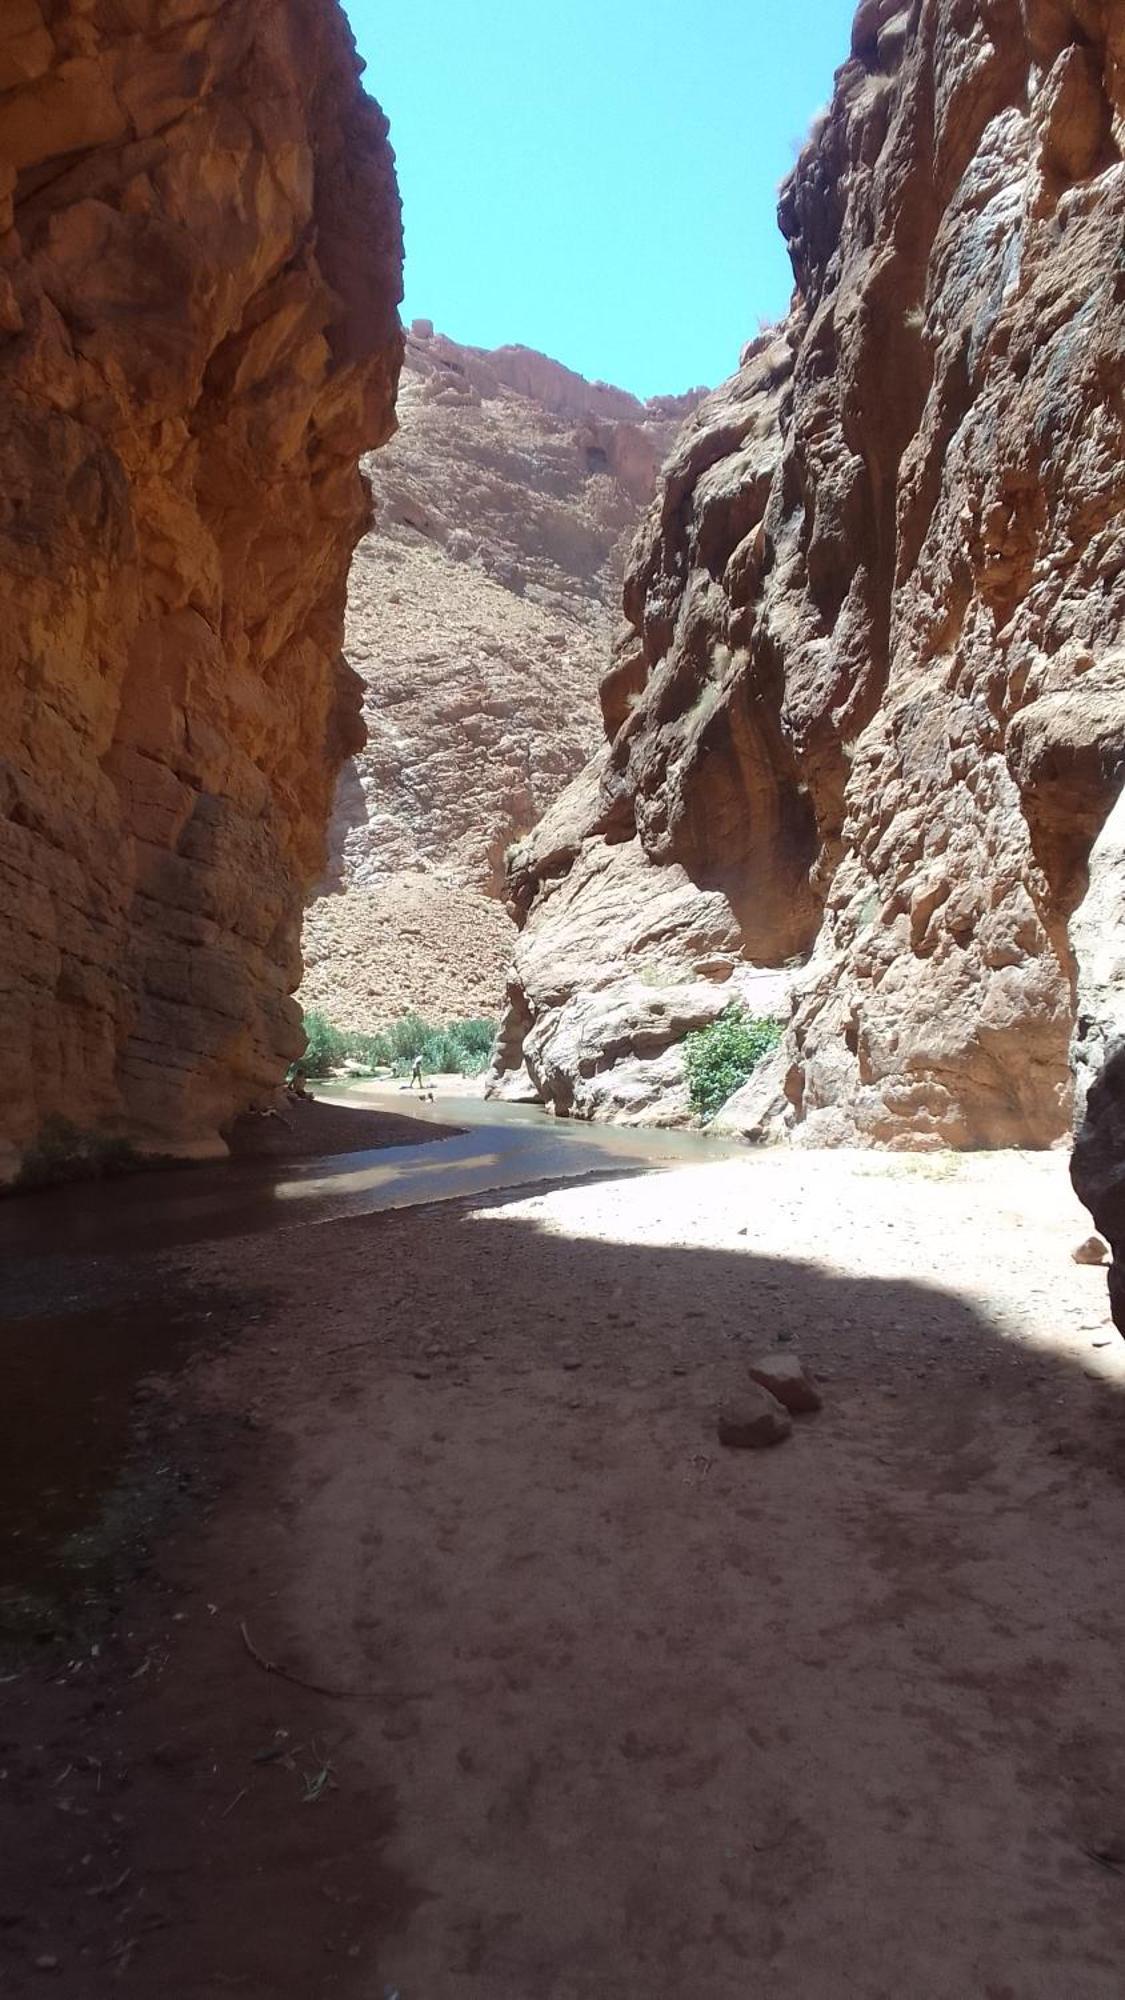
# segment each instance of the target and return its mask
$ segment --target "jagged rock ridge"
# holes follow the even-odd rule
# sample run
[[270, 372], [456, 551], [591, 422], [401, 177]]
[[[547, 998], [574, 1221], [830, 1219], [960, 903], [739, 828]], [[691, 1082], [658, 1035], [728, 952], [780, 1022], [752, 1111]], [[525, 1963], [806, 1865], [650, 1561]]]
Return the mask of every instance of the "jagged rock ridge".
[[699, 394], [641, 402], [624, 391], [588, 381], [545, 356], [517, 346], [488, 352], [454, 343], [419, 321], [408, 335], [396, 440], [368, 466], [377, 499], [376, 524], [357, 550], [349, 591], [347, 654], [364, 681], [367, 743], [341, 773], [330, 834], [328, 893], [312, 906], [306, 926], [304, 998], [347, 1025], [374, 1026], [412, 1005], [435, 1016], [498, 1011], [513, 933], [501, 903], [506, 847], [528, 831], [589, 756], [598, 736], [598, 681], [618, 622], [624, 557], [630, 537], [655, 488], [659, 465]]
[[[730, 1116], [746, 1132], [788, 1127], [807, 1141], [908, 1146], [1047, 1145], [1067, 1131], [1076, 968], [1066, 926], [1085, 893], [1087, 858], [1125, 769], [1125, 574], [1121, 562], [1125, 461], [1125, 166], [1125, 18], [1094, 0], [998, 0], [982, 9], [951, 0], [864, 0], [832, 101], [780, 198], [798, 288], [787, 323], [749, 348], [738, 374], [691, 418], [630, 564], [624, 597], [629, 629], [602, 688], [607, 746], [600, 765], [513, 858], [512, 895], [527, 924], [514, 963], [497, 1090], [531, 1088], [561, 1109], [628, 1116], [640, 1097], [683, 1110], [679, 1044], [687, 1019], [705, 1019], [741, 964], [790, 969], [794, 992], [781, 1062]], [[593, 975], [569, 945], [598, 934]]]
[[5, 698], [0, 716], [0, 1018], [10, 1074], [2, 1123], [7, 1172], [54, 1118], [165, 1150], [214, 1151], [228, 1118], [274, 1085], [302, 1042], [294, 1002], [302, 901], [324, 864], [324, 831], [336, 769], [359, 740], [359, 688], [340, 660], [347, 563], [369, 512], [356, 461], [390, 433], [400, 348], [400, 212], [384, 119], [360, 88], [354, 44], [335, 0], [15, 0], [0, 19], [0, 669]]

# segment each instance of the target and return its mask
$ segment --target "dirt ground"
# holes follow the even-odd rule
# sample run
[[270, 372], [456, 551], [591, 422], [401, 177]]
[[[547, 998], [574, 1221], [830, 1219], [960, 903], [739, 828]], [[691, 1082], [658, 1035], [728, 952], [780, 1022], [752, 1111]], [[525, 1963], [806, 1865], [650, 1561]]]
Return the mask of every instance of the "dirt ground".
[[423, 1125], [409, 1115], [410, 1093], [403, 1091], [403, 1114], [364, 1110], [323, 1099], [288, 1099], [280, 1113], [246, 1114], [236, 1121], [227, 1137], [232, 1159], [296, 1159], [425, 1142], [455, 1133], [456, 1126]]
[[[1069, 1258], [1086, 1228], [1058, 1156], [925, 1159], [783, 1153], [312, 1226], [147, 1257], [53, 1260], [36, 1314], [8, 1323], [5, 1340], [50, 1357], [64, 1411], [8, 1419], [28, 1436], [6, 1500], [13, 1521], [0, 1671], [0, 1994], [155, 2000], [649, 2000], [1118, 2000], [1125, 1989], [1125, 1724], [1121, 1688], [1125, 1530], [1125, 1359], [1106, 1317], [1104, 1275]], [[714, 1406], [754, 1350], [796, 1346], [823, 1383], [825, 1407], [770, 1453], [725, 1452], [715, 1440]]]

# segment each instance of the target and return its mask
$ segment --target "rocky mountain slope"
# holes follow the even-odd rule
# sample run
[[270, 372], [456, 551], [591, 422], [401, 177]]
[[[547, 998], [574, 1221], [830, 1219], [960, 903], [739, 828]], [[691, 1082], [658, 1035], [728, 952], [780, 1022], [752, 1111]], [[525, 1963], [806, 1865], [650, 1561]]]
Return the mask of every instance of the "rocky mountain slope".
[[324, 865], [324, 830], [336, 769], [358, 740], [358, 686], [339, 660], [347, 567], [368, 512], [356, 460], [390, 432], [400, 348], [400, 211], [384, 120], [359, 87], [356, 51], [337, 0], [192, 0], [190, 7], [152, 0], [8, 0], [0, 19], [0, 658], [0, 1022], [8, 1067], [0, 1139], [6, 1173], [56, 1119], [168, 1150], [213, 1151], [225, 1121], [275, 1082], [301, 1044], [294, 986], [303, 898]]
[[805, 1141], [910, 1146], [1049, 1145], [1069, 1126], [1076, 978], [1089, 985], [1067, 931], [1086, 894], [1088, 857], [1125, 772], [1125, 571], [1121, 562], [1125, 464], [1125, 165], [1125, 16], [1100, 0], [996, 0], [984, 9], [949, 0], [864, 0], [833, 98], [780, 198], [797, 287], [788, 321], [748, 349], [739, 372], [689, 422], [631, 563], [624, 596], [629, 628], [601, 690], [607, 743], [598, 763], [514, 857], [510, 890], [526, 924], [515, 958], [496, 1090], [532, 1090], [557, 1107], [600, 1116], [683, 1112], [682, 1034], [717, 1011], [751, 965], [784, 974], [792, 990], [781, 1060], [729, 1113], [743, 1131], [790, 1129]]
[[330, 833], [331, 860], [323, 897], [308, 911], [303, 997], [345, 1025], [371, 1026], [412, 1005], [435, 1016], [498, 1012], [513, 933], [502, 906], [505, 849], [532, 826], [590, 755], [598, 734], [597, 687], [620, 615], [621, 580], [627, 543], [655, 488], [658, 468], [698, 395], [642, 402], [518, 346], [487, 352], [458, 345], [419, 321], [408, 335], [399, 399], [399, 435], [368, 467], [377, 500], [376, 523], [357, 550], [349, 591], [347, 655], [364, 682], [367, 742], [341, 773]]

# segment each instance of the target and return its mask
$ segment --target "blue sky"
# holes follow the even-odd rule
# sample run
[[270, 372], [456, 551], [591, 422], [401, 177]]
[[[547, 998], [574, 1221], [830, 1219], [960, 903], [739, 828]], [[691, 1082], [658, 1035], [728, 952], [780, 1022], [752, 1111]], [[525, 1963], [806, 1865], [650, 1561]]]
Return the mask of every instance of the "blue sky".
[[513, 340], [545, 350], [571, 366], [646, 395], [719, 381], [736, 366], [741, 344], [787, 305], [792, 276], [775, 220], [776, 192], [847, 51], [854, 0], [421, 0], [345, 0], [368, 71], [366, 82], [390, 117], [404, 204], [407, 251], [405, 317], [427, 316], [456, 340], [489, 347]]

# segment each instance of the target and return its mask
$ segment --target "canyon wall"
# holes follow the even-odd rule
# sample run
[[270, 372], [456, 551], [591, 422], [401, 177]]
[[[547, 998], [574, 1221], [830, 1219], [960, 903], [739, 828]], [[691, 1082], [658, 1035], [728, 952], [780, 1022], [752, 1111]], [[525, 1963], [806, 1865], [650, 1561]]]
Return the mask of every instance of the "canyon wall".
[[295, 1003], [302, 901], [324, 864], [324, 832], [336, 770], [361, 739], [359, 686], [340, 658], [348, 564], [369, 512], [357, 458], [390, 434], [400, 351], [400, 210], [384, 119], [361, 91], [355, 50], [337, 0], [6, 0], [0, 28], [0, 1028], [7, 1061], [0, 1148], [6, 1174], [57, 1124], [179, 1153], [215, 1151], [230, 1116], [271, 1090], [302, 1042]]
[[363, 682], [367, 741], [341, 773], [330, 831], [330, 861], [321, 896], [307, 913], [303, 998], [345, 1027], [376, 1028], [411, 1007], [434, 1019], [498, 1012], [514, 936], [503, 905], [505, 850], [532, 826], [590, 755], [599, 736], [598, 682], [618, 624], [625, 554], [668, 450], [698, 394], [644, 402], [523, 347], [480, 350], [457, 343], [420, 321], [408, 332], [395, 439], [368, 467], [376, 501], [376, 522], [357, 550], [349, 590], [346, 653]]
[[[752, 1135], [913, 1148], [1051, 1144], [1068, 1131], [1076, 982], [1085, 978], [1067, 929], [1087, 893], [1088, 858], [1125, 773], [1125, 395], [1125, 10], [1107, 0], [864, 0], [832, 100], [782, 192], [779, 213], [797, 283], [787, 322], [751, 345], [736, 376], [691, 417], [631, 558], [625, 589], [626, 631], [601, 689], [606, 742], [597, 762], [511, 861], [510, 897], [523, 923], [493, 1087], [590, 1116], [684, 1115], [682, 1035], [715, 1014], [755, 967], [784, 980], [786, 1033], [778, 1059], [727, 1111], [727, 1125]], [[1121, 901], [1100, 891], [1101, 924], [1122, 924]], [[1089, 1097], [1101, 1133], [1112, 1122], [1101, 1093]]]
[[1078, 1101], [1077, 1132], [1071, 1167], [1074, 1186], [1114, 1250], [1109, 1276], [1111, 1301], [1118, 1326], [1125, 1332], [1125, 795], [1123, 791], [1093, 846], [1089, 859], [1087, 891], [1072, 920], [1070, 933], [1078, 974], [1077, 1014], [1073, 1052]]

